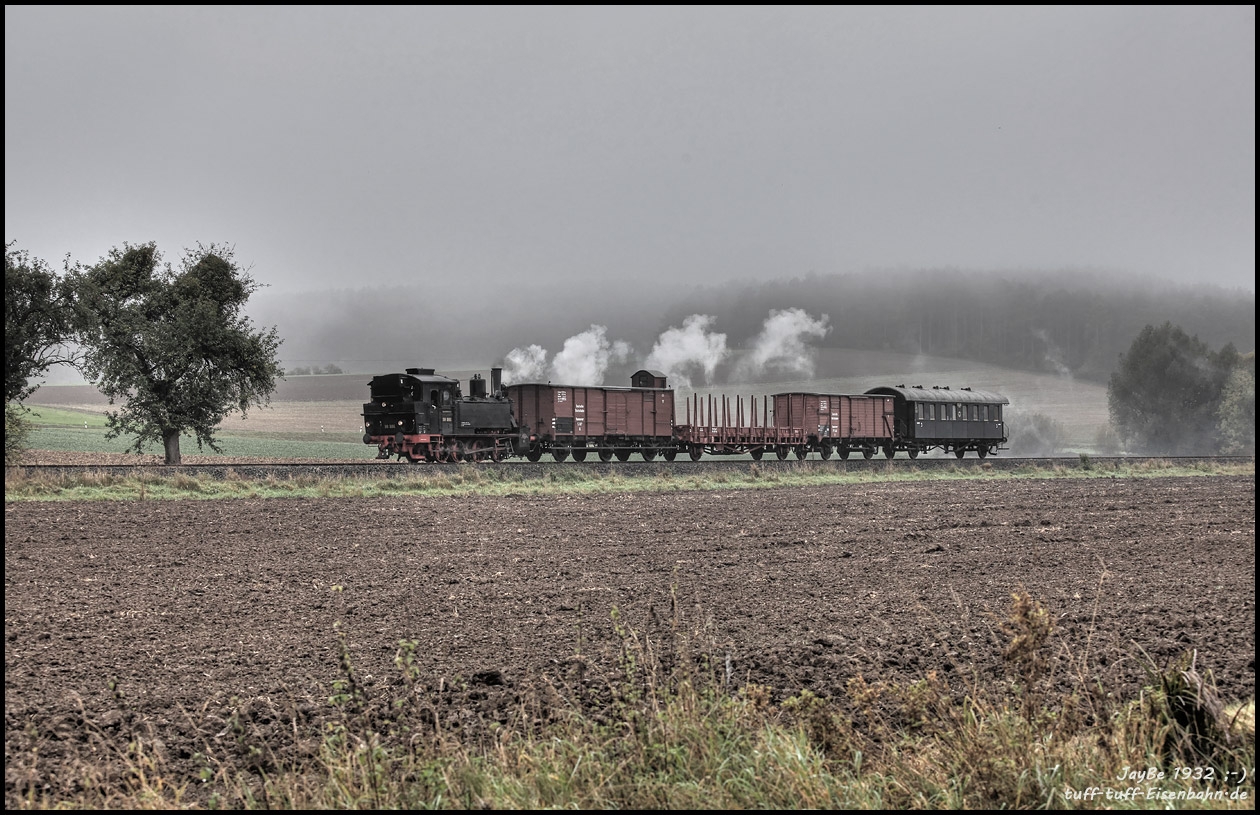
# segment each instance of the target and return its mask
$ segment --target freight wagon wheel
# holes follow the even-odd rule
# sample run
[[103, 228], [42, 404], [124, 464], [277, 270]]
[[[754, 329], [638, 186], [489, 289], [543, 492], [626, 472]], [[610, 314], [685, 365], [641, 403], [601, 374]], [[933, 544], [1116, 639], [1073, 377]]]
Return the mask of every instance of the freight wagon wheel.
[[641, 454], [644, 461], [653, 461], [656, 457], [658, 451], [654, 448], [645, 448], [647, 447], [641, 449]]
[[572, 450], [572, 457], [574, 461], [580, 463], [585, 461], [587, 454], [587, 450]]
[[906, 451], [911, 459], [917, 459], [919, 455], [919, 449], [916, 447], [911, 447]]
[[842, 445], [838, 450], [838, 457], [842, 460], [848, 460], [851, 450], [846, 446]]
[[776, 458], [781, 461], [786, 460], [788, 456], [789, 450], [787, 446], [782, 445], [777, 447], [775, 451], [776, 455]]
[[692, 445], [689, 450], [689, 456], [692, 461], [700, 461], [703, 454], [703, 447], [700, 445]]
[[988, 448], [985, 446], [981, 446], [977, 448], [977, 455], [982, 459], [986, 458], [989, 452]]
[[762, 460], [764, 453], [764, 449], [761, 447], [755, 447], [749, 452], [754, 461], [758, 461]]
[[867, 448], [863, 448], [862, 452], [864, 459], [869, 460], [873, 457], [874, 453], [874, 449], [870, 447], [865, 447]]
[[957, 459], [963, 459], [966, 452], [964, 448], [960, 447], [955, 449], [955, 454]]
[[886, 459], [893, 459], [895, 455], [895, 451], [894, 447], [890, 444], [883, 447], [883, 452]]
[[673, 447], [668, 448], [664, 449], [663, 454], [664, 459], [668, 462], [673, 462], [677, 455], [677, 449]]
[[599, 452], [599, 457], [601, 461], [606, 463], [611, 461], [613, 457], [613, 451], [610, 449], [601, 449]]
[[820, 455], [823, 460], [829, 460], [833, 453], [833, 447], [828, 443], [822, 443], [820, 451]]
[[556, 462], [564, 462], [568, 457], [568, 451], [560, 448], [554, 448], [552, 451], [552, 455]]
[[631, 455], [631, 450], [627, 448], [619, 448], [615, 450], [615, 456], [619, 462], [624, 462], [628, 461]]
[[526, 458], [531, 462], [537, 462], [541, 459], [543, 451], [540, 445], [536, 444], [531, 444], [526, 453]]
[[808, 448], [805, 446], [797, 446], [794, 451], [796, 456], [797, 460], [803, 460], [807, 458], [808, 452]]

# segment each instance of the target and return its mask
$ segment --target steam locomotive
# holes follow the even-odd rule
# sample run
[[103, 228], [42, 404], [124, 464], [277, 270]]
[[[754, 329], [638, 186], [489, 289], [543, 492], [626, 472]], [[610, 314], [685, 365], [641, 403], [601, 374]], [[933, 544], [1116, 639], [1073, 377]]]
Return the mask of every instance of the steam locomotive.
[[632, 375], [630, 387], [577, 386], [530, 383], [502, 386], [502, 368], [492, 368], [489, 385], [478, 373], [469, 380], [469, 394], [464, 397], [459, 380], [437, 375], [433, 368], [408, 368], [405, 372], [375, 376], [369, 384], [371, 400], [363, 405], [364, 443], [377, 446], [380, 460], [395, 457], [413, 462], [499, 461], [516, 456], [536, 462], [549, 453], [556, 461], [597, 459], [627, 461], [633, 456], [671, 461], [682, 454], [697, 462], [707, 455], [749, 455], [756, 461], [773, 454], [777, 459], [861, 455], [868, 460], [878, 452], [890, 459], [903, 450], [911, 459], [936, 448], [962, 459], [970, 450], [982, 459], [997, 452], [1008, 442], [1002, 408], [1010, 401], [996, 393], [936, 386], [879, 386], [862, 394], [782, 393], [760, 399], [697, 394], [684, 401], [680, 418], [673, 391], [660, 371], [640, 370]]

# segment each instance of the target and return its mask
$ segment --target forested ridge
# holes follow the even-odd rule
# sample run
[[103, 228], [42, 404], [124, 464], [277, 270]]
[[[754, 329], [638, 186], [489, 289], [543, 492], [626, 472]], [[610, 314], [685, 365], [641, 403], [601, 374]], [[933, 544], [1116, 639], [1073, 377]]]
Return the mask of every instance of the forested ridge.
[[676, 324], [689, 313], [710, 313], [735, 347], [757, 333], [769, 309], [802, 308], [829, 316], [831, 331], [817, 344], [827, 347], [897, 351], [974, 360], [1024, 370], [1067, 374], [1090, 381], [1106, 382], [1121, 356], [1146, 325], [1172, 322], [1214, 349], [1230, 343], [1243, 352], [1255, 349], [1255, 293], [1161, 283], [1094, 279], [1084, 274], [1035, 277], [941, 270], [881, 276], [811, 276], [734, 288], [697, 288], [672, 305], [665, 322]]
[[384, 288], [361, 288], [258, 296], [257, 322], [280, 325], [288, 366], [335, 363], [347, 371], [383, 371], [410, 365], [463, 365], [480, 368], [500, 363], [510, 349], [536, 343], [555, 353], [568, 338], [597, 324], [607, 326], [609, 339], [629, 341], [635, 351], [630, 366], [644, 362], [660, 334], [694, 314], [713, 315], [711, 330], [725, 334], [729, 349], [747, 349], [773, 309], [803, 309], [816, 318], [827, 314], [829, 331], [811, 346], [910, 353], [974, 360], [1020, 370], [1061, 374], [1103, 384], [1144, 327], [1171, 322], [1215, 349], [1232, 342], [1240, 353], [1255, 349], [1255, 293], [1096, 274], [1021, 271], [1009, 273], [949, 270], [803, 276], [772, 281], [664, 286], [628, 281], [536, 286], [525, 280], [490, 307], [469, 308], [467, 293], [453, 295], [430, 284], [404, 283]]

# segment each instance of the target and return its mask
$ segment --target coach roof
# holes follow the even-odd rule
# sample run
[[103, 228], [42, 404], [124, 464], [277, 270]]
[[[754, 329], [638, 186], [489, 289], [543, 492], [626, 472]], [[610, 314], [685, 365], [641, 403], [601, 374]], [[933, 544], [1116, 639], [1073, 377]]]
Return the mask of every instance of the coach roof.
[[870, 395], [884, 395], [899, 396], [910, 402], [974, 403], [981, 404], [1009, 404], [1009, 399], [996, 393], [965, 388], [954, 389], [947, 386], [935, 386], [931, 387], [898, 385], [900, 386], [882, 386], [869, 389], [866, 393]]

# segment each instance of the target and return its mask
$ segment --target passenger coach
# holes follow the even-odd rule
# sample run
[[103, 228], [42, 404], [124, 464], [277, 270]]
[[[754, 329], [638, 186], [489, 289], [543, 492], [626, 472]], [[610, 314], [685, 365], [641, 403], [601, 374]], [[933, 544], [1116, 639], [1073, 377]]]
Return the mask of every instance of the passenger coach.
[[904, 449], [912, 459], [937, 447], [946, 453], [952, 452], [960, 459], [971, 449], [981, 458], [995, 453], [1008, 441], [1002, 407], [1010, 403], [1008, 399], [996, 393], [962, 388], [910, 386], [895, 386], [883, 386], [867, 390], [868, 394], [894, 397], [894, 419], [896, 426], [897, 449]]

